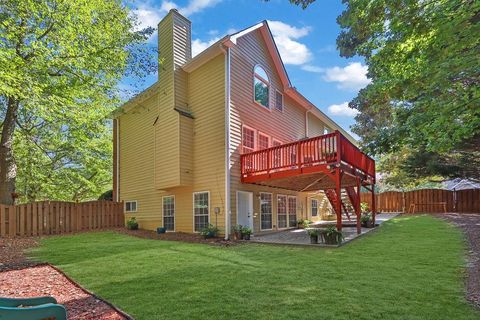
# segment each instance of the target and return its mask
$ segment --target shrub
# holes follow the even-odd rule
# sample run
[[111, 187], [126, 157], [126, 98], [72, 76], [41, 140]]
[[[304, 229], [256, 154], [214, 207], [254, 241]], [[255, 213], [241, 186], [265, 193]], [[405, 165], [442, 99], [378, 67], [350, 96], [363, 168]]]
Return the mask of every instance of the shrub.
[[343, 234], [342, 232], [337, 230], [335, 226], [329, 226], [324, 229], [320, 231], [320, 233], [326, 244], [340, 244], [344, 238]]
[[127, 224], [127, 229], [132, 230], [137, 230], [139, 226], [138, 227], [138, 222], [137, 222], [135, 217], [132, 217], [127, 221], [126, 226]]
[[206, 228], [202, 229], [200, 234], [205, 238], [212, 238], [216, 237], [219, 230], [217, 227], [212, 224], [209, 224]]

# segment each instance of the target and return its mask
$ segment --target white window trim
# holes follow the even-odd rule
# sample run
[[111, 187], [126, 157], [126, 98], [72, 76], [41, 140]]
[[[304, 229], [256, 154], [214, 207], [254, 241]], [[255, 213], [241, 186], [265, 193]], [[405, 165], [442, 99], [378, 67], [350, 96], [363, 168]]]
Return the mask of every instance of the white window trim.
[[280, 112], [283, 113], [284, 111], [285, 106], [284, 103], [284, 96], [282, 92], [281, 92], [277, 89], [276, 88], [276, 93], [279, 93], [282, 97], [282, 109], [280, 110], [275, 106], [277, 106], [276, 101], [277, 103], [277, 95], [275, 95], [275, 103], [274, 108], [275, 110]]
[[[288, 229], [288, 196], [286, 195], [281, 194], [277, 194], [277, 229], [280, 230]], [[280, 197], [284, 197], [285, 199], [285, 207], [286, 227], [282, 228], [279, 227], [279, 222], [278, 224], [279, 218], [278, 220], [279, 213], [278, 207], [279, 208], [278, 202], [279, 204], [279, 199]]]
[[[318, 217], [319, 215], [319, 203], [318, 199], [312, 198], [310, 198], [310, 216], [313, 217]], [[315, 216], [313, 216], [313, 202], [316, 202], [317, 215]]]
[[176, 232], [176, 200], [175, 195], [168, 195], [166, 196], [162, 196], [162, 226], [165, 227], [164, 222], [165, 215], [164, 214], [164, 198], [173, 198], [174, 210], [173, 219], [174, 217], [174, 229], [172, 230], [167, 230], [167, 232]]
[[208, 220], [207, 224], [210, 224], [210, 214], [211, 202], [210, 191], [199, 191], [197, 192], [193, 192], [192, 199], [192, 205], [193, 223], [192, 227], [193, 233], [199, 233], [202, 231], [195, 231], [195, 196], [196, 194], [207, 193], [208, 195], [208, 213], [207, 218], [208, 216]]
[[271, 136], [270, 136], [264, 133], [265, 132], [258, 131], [258, 136], [256, 150], [260, 150], [260, 149], [258, 145], [258, 144], [260, 140], [260, 136], [262, 136], [268, 138], [268, 144], [267, 148], [270, 148], [272, 146], [271, 141], [271, 139], [272, 141]]
[[[259, 204], [260, 206], [260, 231], [268, 231], [273, 230], [273, 193], [267, 192], [260, 192]], [[268, 229], [263, 229], [262, 226], [262, 214], [261, 203], [262, 199], [261, 198], [262, 194], [270, 194], [271, 196], [271, 209], [272, 223], [272, 227]]]
[[[127, 200], [129, 201], [125, 201], [124, 208], [124, 212], [127, 213], [134, 213], [138, 211], [138, 201], [136, 200]], [[133, 210], [127, 211], [127, 203], [135, 203], [135, 210]]]
[[242, 124], [241, 133], [241, 153], [244, 154], [243, 150], [244, 148], [244, 143], [243, 145], [244, 139], [243, 141], [244, 135], [243, 129], [245, 128], [249, 130], [252, 130], [254, 134], [253, 133], [254, 139], [253, 150], [250, 152], [256, 151], [257, 149], [257, 130], [252, 127], [248, 126], [249, 125]]
[[263, 65], [259, 64], [256, 64], [253, 69], [252, 78], [252, 98], [253, 102], [259, 106], [264, 110], [272, 112], [271, 101], [270, 93], [271, 91], [271, 87], [272, 87], [270, 82], [267, 78], [266, 83], [265, 83], [265, 79], [262, 78], [264, 77], [258, 76], [258, 79], [264, 83], [267, 84], [268, 90], [268, 107], [263, 105], [256, 101], [255, 96], [255, 79], [257, 78], [255, 70], [258, 67], [262, 68], [268, 76], [266, 69]]
[[289, 218], [290, 218], [289, 203], [289, 199], [293, 198], [294, 200], [295, 198], [295, 213], [296, 221], [298, 221], [298, 214], [297, 210], [298, 202], [298, 197], [296, 196], [289, 195], [287, 198], [287, 224], [288, 228], [292, 228], [296, 226], [290, 227]]

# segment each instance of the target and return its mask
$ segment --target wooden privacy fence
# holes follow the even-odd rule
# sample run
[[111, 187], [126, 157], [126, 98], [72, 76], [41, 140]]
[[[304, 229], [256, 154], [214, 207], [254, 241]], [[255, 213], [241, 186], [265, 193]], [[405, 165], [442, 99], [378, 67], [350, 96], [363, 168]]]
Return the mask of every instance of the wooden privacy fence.
[[[418, 212], [435, 213], [451, 212], [466, 213], [480, 213], [480, 190], [476, 189], [472, 189], [456, 191], [443, 190], [439, 189], [423, 189], [407, 192], [400, 192], [392, 191], [376, 194], [375, 198], [377, 211], [380, 212], [395, 212], [414, 213]], [[361, 202], [367, 202], [371, 209], [371, 193], [361, 193]]]
[[114, 227], [124, 226], [123, 202], [101, 201], [95, 201], [79, 203], [54, 201], [43, 201], [13, 206], [0, 205], [0, 237], [14, 237], [33, 236], [59, 234]]

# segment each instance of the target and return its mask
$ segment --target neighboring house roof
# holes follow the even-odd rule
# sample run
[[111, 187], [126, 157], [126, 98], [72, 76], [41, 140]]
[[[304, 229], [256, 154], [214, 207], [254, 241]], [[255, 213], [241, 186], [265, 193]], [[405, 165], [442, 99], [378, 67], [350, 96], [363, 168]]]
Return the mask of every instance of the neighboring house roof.
[[[351, 136], [347, 131], [342, 128], [335, 122], [300, 93], [291, 83], [282, 60], [270, 29], [266, 20], [235, 33], [225, 36], [197, 55], [181, 67], [186, 73], [190, 73], [217, 56], [225, 52], [225, 47], [232, 47], [236, 45], [238, 39], [247, 34], [254, 31], [259, 30], [266, 44], [269, 53], [274, 63], [275, 68], [281, 81], [285, 94], [291, 98], [304, 108], [310, 112], [332, 129], [338, 130], [354, 144], [358, 144], [358, 141]], [[145, 100], [151, 94], [147, 93], [156, 88], [157, 82], [140, 94], [127, 102], [122, 106], [113, 112], [111, 116], [116, 117], [129, 110], [138, 102]]]
[[480, 189], [480, 181], [478, 181], [470, 179], [466, 179], [456, 178], [457, 179], [448, 180], [443, 182], [444, 188], [450, 190], [457, 190], [476, 189]]

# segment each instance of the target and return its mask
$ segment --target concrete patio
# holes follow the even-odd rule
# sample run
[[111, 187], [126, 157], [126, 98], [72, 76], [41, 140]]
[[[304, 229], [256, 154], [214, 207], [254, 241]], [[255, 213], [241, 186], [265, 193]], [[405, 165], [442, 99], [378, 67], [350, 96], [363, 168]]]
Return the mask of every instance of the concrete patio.
[[[280, 231], [267, 234], [259, 234], [252, 236], [251, 242], [275, 244], [301, 245], [329, 247], [337, 247], [334, 245], [327, 245], [323, 243], [315, 244], [310, 244], [310, 238], [305, 229], [290, 229], [288, 230]], [[361, 234], [357, 235], [355, 224], [355, 219], [345, 222], [354, 226], [350, 227], [349, 226], [341, 228], [345, 238], [343, 239], [342, 245], [347, 243], [377, 228], [363, 228], [362, 226]], [[384, 222], [397, 216], [399, 214], [377, 214], [376, 219], [376, 223], [380, 226]], [[311, 226], [323, 227], [334, 224], [332, 221], [322, 221]]]

